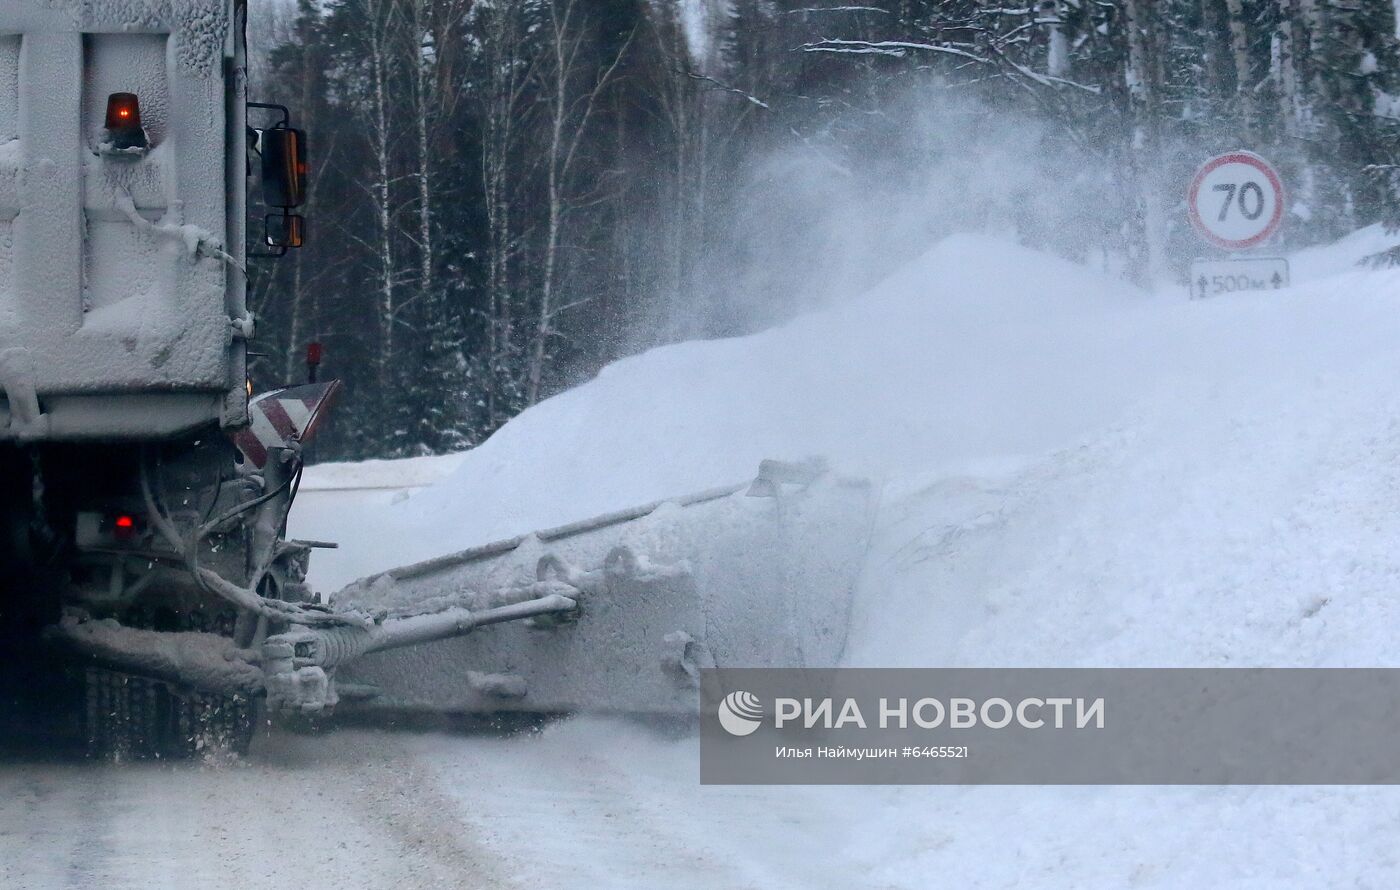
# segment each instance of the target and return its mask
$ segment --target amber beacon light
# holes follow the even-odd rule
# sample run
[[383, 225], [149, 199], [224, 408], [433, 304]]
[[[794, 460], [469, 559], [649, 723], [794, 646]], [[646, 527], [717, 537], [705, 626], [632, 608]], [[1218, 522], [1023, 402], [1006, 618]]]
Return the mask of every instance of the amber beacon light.
[[141, 126], [141, 119], [139, 98], [136, 94], [127, 92], [117, 92], [109, 95], [108, 99], [105, 125], [106, 129], [115, 131]]
[[99, 152], [109, 157], [132, 159], [140, 158], [149, 147], [147, 135], [142, 125], [139, 99], [136, 94], [127, 91], [109, 94], [105, 120], [106, 138]]

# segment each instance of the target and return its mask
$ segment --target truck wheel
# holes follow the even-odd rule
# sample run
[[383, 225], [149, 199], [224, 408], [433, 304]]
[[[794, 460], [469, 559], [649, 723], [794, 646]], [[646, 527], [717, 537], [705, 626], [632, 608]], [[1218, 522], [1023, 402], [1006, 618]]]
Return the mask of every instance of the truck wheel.
[[84, 679], [86, 696], [84, 721], [88, 757], [116, 761], [139, 759], [186, 759], [198, 756], [228, 754], [243, 755], [247, 753], [255, 728], [255, 701], [243, 696], [176, 692], [163, 682], [100, 669], [86, 669]]

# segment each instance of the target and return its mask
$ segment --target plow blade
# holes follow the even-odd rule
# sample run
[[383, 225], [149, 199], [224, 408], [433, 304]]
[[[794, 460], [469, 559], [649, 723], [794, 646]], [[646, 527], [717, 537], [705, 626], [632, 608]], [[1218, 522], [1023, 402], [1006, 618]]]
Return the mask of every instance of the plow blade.
[[[811, 467], [765, 461], [755, 482], [648, 505], [402, 567], [358, 581], [333, 596], [332, 606], [389, 617], [460, 608], [473, 612], [528, 607], [543, 614], [420, 645], [371, 652], [336, 670], [343, 708], [452, 714], [601, 712], [693, 716], [700, 669], [713, 666], [764, 667], [831, 666], [839, 660], [846, 639], [854, 591], [866, 551], [875, 508], [875, 487], [867, 481], [844, 479]], [[562, 611], [533, 606], [549, 599], [577, 605]]]

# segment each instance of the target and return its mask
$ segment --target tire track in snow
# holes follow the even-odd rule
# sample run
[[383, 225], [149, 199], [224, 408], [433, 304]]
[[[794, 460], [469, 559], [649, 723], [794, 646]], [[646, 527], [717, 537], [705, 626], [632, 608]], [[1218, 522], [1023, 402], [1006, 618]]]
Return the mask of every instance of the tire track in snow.
[[434, 734], [416, 738], [410, 747], [422, 761], [433, 764], [440, 783], [485, 845], [507, 860], [517, 875], [517, 886], [567, 890], [597, 888], [746, 888], [812, 890], [870, 885], [859, 872], [843, 866], [848, 824], [860, 814], [841, 808], [839, 792], [817, 788], [725, 787], [699, 785], [693, 738], [676, 740], [621, 720], [582, 718], [549, 726], [542, 733], [501, 739]]
[[395, 737], [353, 732], [308, 736], [272, 735], [261, 739], [248, 759], [227, 765], [103, 764], [44, 762], [0, 762], [0, 887], [39, 890], [98, 888], [105, 890], [184, 890], [191, 887], [290, 886], [352, 890], [391, 887], [407, 890], [468, 886], [484, 890], [505, 885], [501, 871], [434, 787], [422, 781], [422, 770]]

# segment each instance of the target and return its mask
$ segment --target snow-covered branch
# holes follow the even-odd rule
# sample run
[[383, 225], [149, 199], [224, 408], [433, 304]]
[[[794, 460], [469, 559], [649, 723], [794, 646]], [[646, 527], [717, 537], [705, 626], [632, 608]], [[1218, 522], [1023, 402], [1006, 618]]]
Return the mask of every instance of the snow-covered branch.
[[752, 104], [767, 110], [771, 110], [771, 106], [766, 102], [747, 92], [722, 82], [713, 77], [690, 70], [686, 70], [684, 74], [690, 78], [711, 84], [719, 91], [731, 93], [742, 97]]
[[817, 52], [855, 54], [873, 54], [897, 57], [903, 57], [911, 51], [931, 52], [955, 56], [983, 64], [992, 64], [991, 60], [959, 48], [944, 45], [903, 41], [875, 41], [832, 39], [826, 39], [812, 43], [805, 44], [800, 48], [805, 52]]

